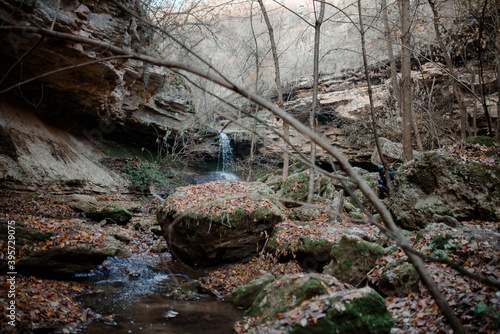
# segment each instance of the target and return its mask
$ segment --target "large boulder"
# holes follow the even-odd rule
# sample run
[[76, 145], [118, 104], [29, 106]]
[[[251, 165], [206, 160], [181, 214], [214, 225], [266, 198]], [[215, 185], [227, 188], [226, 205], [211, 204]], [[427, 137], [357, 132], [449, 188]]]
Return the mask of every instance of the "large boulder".
[[190, 265], [197, 266], [210, 266], [228, 262], [232, 262], [246, 258], [254, 254], [264, 246], [267, 236], [270, 236], [275, 224], [281, 221], [282, 208], [278, 202], [270, 199], [272, 192], [268, 187], [261, 183], [246, 183], [238, 181], [223, 180], [179, 188], [167, 198], [157, 212], [157, 218], [165, 238], [174, 257]]
[[319, 334], [326, 333], [351, 334], [353, 333], [374, 334], [390, 333], [393, 323], [392, 317], [386, 306], [383, 298], [375, 291], [368, 287], [347, 291], [340, 291], [318, 296], [283, 314], [280, 318], [269, 324], [265, 324], [258, 327], [251, 333], [279, 333], [308, 334], [315, 333]]
[[500, 168], [472, 162], [462, 164], [457, 162], [454, 157], [449, 154], [440, 152], [427, 152], [419, 155], [414, 161], [404, 165], [399, 168], [396, 175], [396, 184], [390, 199], [390, 209], [396, 222], [405, 229], [413, 230], [423, 228], [429, 223], [435, 220], [435, 215], [442, 216], [449, 216], [458, 220], [464, 220], [477, 219], [493, 221], [500, 221]]
[[344, 234], [339, 243], [332, 246], [331, 251], [331, 261], [325, 268], [324, 273], [335, 277], [356, 286], [364, 280], [366, 276], [375, 266], [377, 259], [385, 254], [385, 250], [378, 244], [368, 242], [355, 235], [350, 235]]

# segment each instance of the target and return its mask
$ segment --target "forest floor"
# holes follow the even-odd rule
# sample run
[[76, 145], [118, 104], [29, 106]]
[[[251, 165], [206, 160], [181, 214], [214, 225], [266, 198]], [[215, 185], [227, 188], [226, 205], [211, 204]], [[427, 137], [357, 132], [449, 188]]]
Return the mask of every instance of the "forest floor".
[[[161, 201], [157, 198], [120, 194], [97, 197], [101, 203], [116, 203], [123, 207], [141, 207], [141, 214], [135, 214], [127, 225], [119, 228], [121, 234], [130, 238], [131, 242], [125, 245], [132, 253], [157, 258], [158, 263], [197, 278], [205, 285], [222, 296], [229, 297], [233, 289], [249, 282], [267, 272], [276, 276], [304, 271], [293, 257], [284, 262], [273, 254], [262, 254], [247, 263], [230, 264], [215, 268], [203, 270], [191, 269], [171, 259], [168, 253], [159, 254], [153, 251], [158, 243], [164, 243], [163, 239], [151, 232], [151, 228], [157, 226], [155, 211]], [[18, 332], [23, 333], [45, 328], [62, 328], [62, 333], [70, 333], [101, 316], [88, 309], [84, 309], [78, 301], [78, 296], [93, 291], [93, 287], [73, 281], [48, 279], [31, 276], [16, 275], [16, 320]], [[95, 242], [91, 234], [74, 233], [79, 229], [67, 227], [94, 224], [84, 220], [84, 214], [76, 212], [50, 194], [17, 193], [5, 191], [0, 198], [0, 210], [5, 216], [0, 217], [23, 223], [26, 228], [41, 231], [51, 231], [55, 234], [50, 240], [29, 246], [41, 248], [55, 245], [64, 246], [87, 241], [91, 243]], [[432, 263], [427, 265], [439, 287], [469, 333], [498, 333], [500, 326], [500, 292], [460, 275], [448, 266]], [[419, 292], [410, 293], [407, 297], [386, 297], [386, 304], [394, 319], [393, 333], [452, 333], [446, 321], [424, 286], [420, 283]], [[451, 257], [472, 272], [485, 274], [500, 280], [498, 242], [494, 246], [485, 239], [472, 240], [465, 237], [453, 240], [454, 244], [460, 246]], [[330, 222], [325, 214], [305, 226], [289, 220], [280, 223], [282, 233], [279, 237], [291, 240], [301, 235], [325, 239], [326, 229], [331, 240], [339, 239], [343, 230], [353, 228], [363, 229], [368, 233], [373, 233], [375, 228], [371, 226], [355, 224], [347, 220]], [[6, 328], [9, 284], [6, 276], [0, 276], [0, 328]], [[371, 285], [376, 283], [377, 273], [384, 267], [405, 258], [403, 251], [397, 251], [382, 258], [367, 278], [366, 283]], [[490, 231], [498, 231], [498, 223], [472, 221], [459, 224], [482, 231], [486, 234]], [[432, 236], [417, 240], [417, 232], [409, 232], [408, 236], [417, 249], [424, 250], [431, 244]], [[235, 325], [234, 332], [243, 333], [251, 330], [254, 319], [246, 318]], [[0, 260], [7, 261], [7, 240], [0, 240]], [[108, 229], [104, 226], [99, 232], [105, 234], [116, 233], [116, 226]], [[139, 222], [141, 229], [136, 229]]]

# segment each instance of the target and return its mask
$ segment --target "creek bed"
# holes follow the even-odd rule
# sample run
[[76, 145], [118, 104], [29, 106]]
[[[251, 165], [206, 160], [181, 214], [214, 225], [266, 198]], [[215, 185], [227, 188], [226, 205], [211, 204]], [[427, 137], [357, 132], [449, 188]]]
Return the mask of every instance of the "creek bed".
[[243, 311], [236, 309], [232, 303], [219, 301], [213, 296], [203, 295], [196, 301], [174, 300], [161, 292], [166, 287], [191, 280], [186, 275], [171, 273], [166, 274], [155, 266], [155, 260], [151, 258], [142, 258], [137, 255], [130, 258], [108, 258], [92, 275], [80, 275], [82, 281], [93, 286], [97, 292], [81, 296], [80, 300], [84, 306], [90, 308], [103, 317], [99, 320], [91, 322], [83, 332], [95, 334], [106, 333], [178, 333], [215, 334], [232, 333], [233, 323], [243, 317]]

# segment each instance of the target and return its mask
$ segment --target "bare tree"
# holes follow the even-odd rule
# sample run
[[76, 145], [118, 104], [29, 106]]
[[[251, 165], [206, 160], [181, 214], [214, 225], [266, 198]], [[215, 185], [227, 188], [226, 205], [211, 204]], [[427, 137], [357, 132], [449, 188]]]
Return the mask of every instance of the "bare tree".
[[[452, 77], [456, 76], [455, 75], [455, 69], [449, 53], [445, 45], [439, 29], [439, 22], [440, 18], [437, 10], [435, 0], [427, 0], [432, 10], [433, 14], [433, 24], [436, 36], [437, 41], [440, 47], [444, 57], [448, 70]], [[467, 111], [463, 103], [462, 99], [462, 95], [459, 87], [457, 81], [452, 78], [452, 85], [455, 97], [461, 111], [461, 139], [465, 140], [467, 136]]]
[[399, 111], [401, 104], [401, 93], [400, 88], [398, 83], [396, 63], [394, 57], [392, 41], [392, 36], [388, 18], [387, 0], [382, 0], [382, 17], [384, 25], [384, 32], [385, 42], [387, 50], [387, 54], [389, 59], [391, 80], [391, 85], [395, 95], [397, 103], [397, 107]]
[[403, 149], [405, 162], [413, 159], [412, 140], [412, 111], [412, 94], [411, 71], [411, 46], [410, 39], [411, 35], [410, 26], [410, 0], [399, 0], [399, 5], [401, 25], [402, 60], [402, 102], [401, 106], [402, 110], [401, 114], [403, 119]]
[[[315, 123], [318, 104], [319, 69], [319, 55], [320, 47], [321, 27], [324, 19], [325, 9], [325, 3], [323, 0], [320, 4], [319, 14], [316, 10], [316, 6], [314, 6], [314, 11], [316, 19], [315, 22], [314, 52], [313, 69], [313, 89], [312, 104], [309, 119], [309, 126], [312, 132], [315, 128]], [[312, 204], [314, 193], [314, 187], [315, 181], [314, 168], [310, 168], [309, 173], [309, 178], [307, 202]], [[310, 161], [314, 166], [316, 158], [316, 148], [315, 143], [311, 141], [311, 154]]]
[[[273, 27], [271, 23], [266, 9], [264, 5], [263, 0], [258, 0], [266, 25], [268, 31], [273, 58], [275, 74], [275, 80], [277, 92], [278, 100], [278, 106], [283, 107], [283, 96], [281, 84], [279, 57], [277, 47], [275, 40]], [[289, 156], [287, 150], [284, 153], [283, 167], [282, 180], [284, 183], [288, 176]], [[289, 138], [289, 126], [284, 119], [283, 122], [283, 128], [286, 140]]]

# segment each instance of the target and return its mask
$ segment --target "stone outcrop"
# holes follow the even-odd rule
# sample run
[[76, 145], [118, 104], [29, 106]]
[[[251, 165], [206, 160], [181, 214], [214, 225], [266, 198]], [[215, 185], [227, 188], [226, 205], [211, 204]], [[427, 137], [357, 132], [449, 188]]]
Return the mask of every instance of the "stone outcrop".
[[[80, 186], [82, 191], [106, 191], [117, 187], [116, 183], [103, 168], [95, 163], [103, 155], [95, 149], [95, 144], [108, 140], [141, 147], [157, 148], [156, 138], [172, 140], [183, 132], [190, 131], [206, 134], [214, 134], [210, 129], [196, 125], [191, 91], [181, 77], [163, 68], [148, 65], [136, 60], [121, 58], [98, 62], [97, 60], [113, 55], [104, 49], [66, 40], [23, 32], [0, 33], [1, 73], [11, 72], [3, 82], [1, 90], [23, 81], [62, 68], [68, 69], [45, 76], [3, 94], [0, 123], [0, 181], [7, 187], [34, 190], [41, 185], [59, 183], [56, 188], [60, 190], [67, 186]], [[61, 1], [53, 30], [97, 40], [129, 50], [155, 55], [155, 50], [146, 49], [151, 45], [149, 32], [110, 0], [96, 1]], [[49, 28], [56, 14], [57, 1], [35, 1], [19, 2], [0, 0], [0, 22], [2, 26], [23, 25]], [[201, 140], [193, 143], [197, 150], [213, 155], [212, 148]], [[132, 1], [123, 3], [134, 11], [134, 5]], [[12, 66], [30, 49], [19, 65]], [[73, 66], [93, 62], [84, 66]]]
[[413, 230], [425, 227], [429, 223], [434, 221], [436, 216], [448, 216], [458, 220], [477, 219], [495, 221], [500, 220], [500, 168], [473, 162], [462, 164], [457, 162], [454, 157], [446, 153], [436, 152], [421, 153], [414, 161], [399, 168], [396, 177], [396, 185], [390, 199], [390, 209], [396, 222], [404, 228]]
[[243, 259], [254, 254], [263, 247], [266, 240], [266, 236], [270, 236], [274, 225], [281, 220], [282, 207], [276, 202], [268, 198], [273, 191], [260, 183], [252, 183], [248, 184], [237, 181], [214, 181], [209, 183], [179, 188], [167, 198], [157, 212], [157, 218], [172, 255], [176, 258], [190, 265], [197, 266], [211, 266], [226, 262], [231, 262]]

